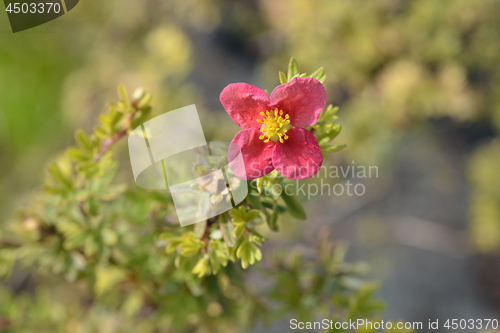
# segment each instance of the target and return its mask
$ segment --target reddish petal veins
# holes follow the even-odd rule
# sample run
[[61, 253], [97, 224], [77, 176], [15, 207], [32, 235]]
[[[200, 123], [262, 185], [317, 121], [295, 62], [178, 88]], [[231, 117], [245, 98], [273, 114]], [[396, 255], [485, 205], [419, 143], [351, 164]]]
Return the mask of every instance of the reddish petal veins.
[[[255, 179], [264, 176], [274, 170], [271, 157], [275, 144], [272, 140], [266, 143], [258, 138], [262, 133], [257, 130], [242, 130], [236, 134], [231, 143], [228, 156], [229, 166], [232, 172], [239, 178], [247, 180]], [[241, 151], [242, 158], [237, 158]], [[239, 149], [233, 149], [235, 144]]]
[[271, 94], [271, 109], [277, 108], [289, 114], [292, 126], [302, 127], [311, 126], [316, 123], [321, 112], [326, 104], [326, 92], [322, 84], [317, 80], [313, 78], [305, 78], [295, 77], [289, 82], [275, 88]]
[[246, 83], [233, 83], [224, 88], [220, 95], [220, 101], [226, 111], [236, 124], [243, 129], [258, 129], [261, 125], [256, 120], [259, 116], [260, 112], [264, 112], [269, 109], [270, 100], [266, 92], [259, 88]]
[[291, 129], [287, 132], [289, 138], [282, 143], [276, 144], [272, 154], [272, 162], [277, 171], [284, 177], [292, 179], [303, 179], [312, 177], [318, 173], [323, 161], [323, 156], [316, 139], [313, 134], [305, 129], [296, 127]]

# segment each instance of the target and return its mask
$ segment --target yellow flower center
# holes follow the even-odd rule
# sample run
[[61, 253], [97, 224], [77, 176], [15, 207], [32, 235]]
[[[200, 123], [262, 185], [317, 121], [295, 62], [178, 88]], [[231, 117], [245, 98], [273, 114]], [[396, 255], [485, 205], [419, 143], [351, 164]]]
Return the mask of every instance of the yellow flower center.
[[261, 130], [263, 134], [258, 138], [267, 143], [270, 140], [276, 142], [279, 140], [282, 144], [284, 140], [288, 139], [288, 135], [284, 134], [292, 127], [290, 124], [289, 115], [287, 114], [283, 117], [284, 112], [275, 108], [274, 113], [271, 111], [261, 112], [260, 115], [264, 118], [255, 120], [259, 123], [262, 123]]

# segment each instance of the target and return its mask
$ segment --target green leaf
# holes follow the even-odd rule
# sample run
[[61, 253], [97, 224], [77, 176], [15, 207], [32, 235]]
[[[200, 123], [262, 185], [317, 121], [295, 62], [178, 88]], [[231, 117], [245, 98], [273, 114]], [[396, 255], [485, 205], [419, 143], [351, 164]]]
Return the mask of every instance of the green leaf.
[[250, 205], [254, 208], [257, 209], [261, 209], [261, 201], [260, 196], [257, 192], [253, 191], [250, 190], [250, 191], [247, 196], [247, 200]]
[[250, 265], [254, 264], [255, 262], [255, 257], [250, 244], [248, 241], [243, 241], [238, 248], [237, 252], [236, 253], [237, 258], [241, 259], [242, 268], [246, 269]]
[[254, 243], [250, 243], [250, 246], [253, 253], [254, 258], [258, 261], [261, 261], [262, 257], [262, 253], [258, 246]]
[[99, 115], [99, 119], [103, 127], [106, 132], [111, 134], [113, 131], [113, 127], [112, 122], [110, 117], [104, 114]]
[[[274, 207], [274, 203], [266, 202], [268, 201], [263, 201], [262, 204], [264, 207], [272, 210]], [[281, 213], [285, 213], [287, 210], [288, 209], [284, 206], [280, 204], [278, 204], [278, 212]]]
[[101, 232], [101, 236], [104, 244], [108, 246], [112, 246], [118, 243], [118, 236], [116, 232], [113, 230], [108, 228], [104, 228]]
[[144, 296], [141, 290], [137, 290], [130, 292], [127, 294], [122, 306], [121, 305], [121, 310], [128, 316], [133, 316], [139, 313], [143, 306], [144, 302]]
[[247, 211], [245, 217], [245, 222], [250, 222], [252, 221], [260, 215], [260, 211], [256, 209], [251, 209]]
[[204, 235], [206, 231], [207, 227], [207, 221], [203, 221], [194, 224], [194, 232], [196, 236], [196, 238], [201, 239]]
[[299, 69], [297, 61], [292, 57], [290, 60], [288, 70], [288, 75], [287, 77], [288, 81], [292, 81], [290, 80], [295, 76], [300, 74], [299, 71]]
[[80, 246], [84, 244], [87, 238], [88, 234], [89, 233], [80, 233], [82, 234], [75, 235], [72, 237], [68, 237], [65, 241], [62, 247], [66, 250], [71, 250]]
[[79, 149], [74, 147], [67, 149], [67, 154], [69, 158], [76, 162], [83, 162], [87, 161], [91, 158], [90, 154], [86, 153]]
[[209, 260], [205, 257], [204, 257], [200, 259], [195, 266], [192, 271], [192, 274], [194, 274], [198, 276], [198, 278], [200, 278], [206, 275], [209, 275], [210, 273]]
[[44, 185], [43, 190], [46, 194], [55, 196], [59, 195], [63, 195], [67, 193], [68, 193], [69, 190], [65, 188], [54, 187], [50, 186], [45, 186]]
[[269, 239], [263, 236], [254, 229], [252, 228], [250, 228], [248, 229], [251, 234], [255, 236], [254, 238], [253, 236], [253, 241], [260, 245], [262, 245], [262, 241], [267, 241]]
[[305, 220], [306, 218], [306, 214], [302, 206], [296, 198], [287, 194], [286, 191], [282, 191], [281, 196], [285, 203], [287, 207], [290, 214], [294, 217], [298, 219]]
[[205, 242], [202, 241], [196, 238], [196, 236], [193, 232], [189, 232], [183, 236], [182, 242], [180, 246], [180, 252], [182, 256], [189, 257], [198, 254], [201, 250], [201, 249], [205, 247]]
[[279, 75], [280, 83], [283, 84], [287, 83], [288, 81], [286, 75], [282, 72], [280, 70]]
[[256, 180], [257, 189], [259, 193], [262, 193], [264, 185], [265, 177], [261, 177]]
[[331, 141], [338, 136], [342, 129], [341, 125], [340, 125], [336, 124], [338, 125], [333, 126], [333, 128], [329, 131], [318, 136], [317, 135], [317, 140], [320, 145], [327, 143]]
[[75, 139], [78, 145], [84, 150], [89, 152], [90, 154], [92, 151], [92, 144], [86, 133], [83, 130], [79, 129], [75, 132]]
[[97, 252], [99, 248], [99, 244], [96, 238], [92, 235], [88, 235], [85, 242], [84, 248], [84, 252], [87, 257], [92, 256]]
[[238, 239], [242, 237], [246, 228], [244, 224], [238, 224], [234, 229], [233, 234], [236, 239]]
[[144, 109], [146, 107], [150, 104], [152, 99], [152, 95], [148, 93], [144, 96], [143, 96], [139, 103], [139, 107], [140, 109]]
[[126, 276], [126, 272], [123, 269], [115, 267], [108, 267], [98, 266], [95, 271], [95, 280], [94, 291], [98, 296], [109, 290], [117, 284], [125, 280]]
[[189, 263], [189, 259], [179, 254], [178, 254], [175, 259], [174, 262], [175, 267], [178, 269], [183, 269]]
[[278, 206], [276, 202], [273, 207], [272, 215], [268, 221], [269, 228], [274, 231], [278, 231], [277, 221], [279, 216]]
[[159, 237], [167, 242], [166, 251], [167, 254], [170, 254], [176, 251], [177, 247], [181, 244], [182, 244], [182, 238], [178, 237], [172, 237], [169, 235], [163, 234]]
[[122, 100], [128, 107], [130, 104], [126, 88], [125, 87], [123, 84], [120, 84], [118, 87], [118, 94], [121, 100]]
[[241, 206], [237, 209], [238, 208], [232, 208], [229, 212], [231, 216], [233, 221], [235, 224], [244, 223], [246, 214], [245, 211], [245, 207]]
[[85, 162], [81, 163], [76, 166], [76, 170], [80, 173], [84, 175], [86, 179], [89, 179], [94, 177], [99, 171], [99, 167], [95, 162], [91, 161], [87, 162]]
[[326, 145], [321, 147], [321, 150], [325, 152], [336, 152], [341, 150], [346, 147], [346, 144], [342, 144], [344, 145]]
[[56, 180], [67, 188], [72, 188], [72, 183], [69, 177], [67, 177], [59, 167], [56, 163], [53, 163], [49, 164], [48, 169], [50, 173], [54, 178]]
[[316, 80], [320, 80], [324, 75], [325, 71], [324, 73], [324, 68], [322, 67], [320, 68], [311, 74], [310, 77], [316, 79]]
[[111, 134], [103, 127], [101, 126], [94, 126], [94, 131], [97, 136], [103, 139], [109, 138]]
[[210, 243], [209, 256], [210, 262], [212, 269], [212, 273], [216, 275], [222, 266], [226, 267], [228, 262], [228, 259], [226, 253], [223, 248], [223, 247], [220, 246], [220, 242], [212, 241]]
[[222, 233], [224, 239], [226, 243], [229, 247], [234, 247], [236, 244], [236, 240], [234, 232], [234, 227], [233, 223], [229, 220], [224, 217], [220, 219], [220, 229]]
[[118, 131], [120, 129], [116, 126], [120, 121], [123, 118], [124, 114], [119, 112], [115, 110], [111, 110], [109, 114], [110, 122], [111, 125], [115, 131]]

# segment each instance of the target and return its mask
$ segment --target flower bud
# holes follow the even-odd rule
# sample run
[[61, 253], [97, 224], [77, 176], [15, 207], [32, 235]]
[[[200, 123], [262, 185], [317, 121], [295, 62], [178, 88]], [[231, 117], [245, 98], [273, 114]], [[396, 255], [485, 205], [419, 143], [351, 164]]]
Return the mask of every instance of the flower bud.
[[25, 230], [29, 232], [35, 232], [39, 230], [40, 228], [40, 222], [35, 219], [31, 217], [27, 217], [22, 223], [22, 225]]

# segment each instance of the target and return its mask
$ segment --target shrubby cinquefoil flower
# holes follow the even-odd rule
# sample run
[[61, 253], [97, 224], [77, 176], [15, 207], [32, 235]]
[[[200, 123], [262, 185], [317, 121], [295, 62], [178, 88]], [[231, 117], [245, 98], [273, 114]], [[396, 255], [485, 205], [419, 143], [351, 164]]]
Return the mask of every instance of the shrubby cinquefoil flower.
[[245, 164], [235, 162], [234, 157], [239, 153], [239, 149], [229, 150], [229, 166], [236, 176], [249, 180], [259, 178], [269, 173], [275, 169], [284, 177], [292, 179], [302, 179], [314, 176], [319, 170], [323, 161], [323, 156], [317, 141], [313, 134], [304, 128], [315, 124], [326, 103], [326, 93], [322, 84], [314, 78], [307, 78], [295, 77], [289, 82], [276, 87], [269, 98], [265, 91], [257, 87], [244, 83], [236, 83], [228, 85], [221, 93], [220, 100], [228, 114], [242, 130], [236, 134], [232, 142], [240, 148]]

